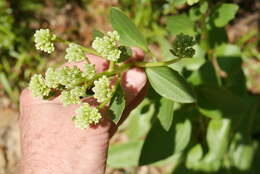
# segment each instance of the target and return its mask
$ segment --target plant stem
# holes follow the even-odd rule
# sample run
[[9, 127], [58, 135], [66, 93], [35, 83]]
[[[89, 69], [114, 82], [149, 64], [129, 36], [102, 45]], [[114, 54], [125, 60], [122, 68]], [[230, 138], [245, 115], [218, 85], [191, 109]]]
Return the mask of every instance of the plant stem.
[[115, 62], [111, 61], [109, 63], [109, 67], [108, 71], [113, 71], [114, 69]]
[[177, 62], [181, 60], [181, 58], [176, 58], [178, 59], [168, 60], [170, 61], [156, 62], [138, 62], [134, 63], [134, 66], [139, 67], [153, 67], [166, 66]]
[[[182, 59], [180, 58], [179, 58], [171, 60], [162, 62], [138, 62], [127, 64], [125, 64], [119, 67], [119, 69], [120, 73], [121, 71], [133, 66], [138, 67], [143, 67], [143, 68], [147, 67], [151, 67], [166, 66], [170, 64], [172, 64], [177, 62]], [[98, 56], [102, 58], [94, 49], [85, 47], [85, 46], [80, 45], [83, 50], [87, 53], [92, 54]], [[118, 70], [115, 70], [114, 72], [114, 62], [110, 62], [109, 69], [109, 71], [113, 74], [118, 71]], [[61, 38], [57, 37], [55, 41], [57, 42], [61, 42], [67, 44], [73, 43], [72, 42], [65, 40], [64, 40]], [[150, 51], [148, 53], [152, 58], [154, 60], [156, 59], [154, 54]], [[107, 74], [102, 74], [102, 73], [100, 74], [105, 75]]]
[[151, 67], [155, 67], [166, 66], [177, 62], [182, 59], [181, 58], [170, 60], [169, 61], [159, 62], [136, 62], [132, 63], [124, 64], [118, 67], [116, 67], [111, 71], [108, 70], [98, 74], [94, 77], [91, 79], [86, 83], [84, 85], [88, 86], [94, 82], [96, 80], [105, 75], [106, 76], [111, 76], [122, 73], [123, 72], [133, 67], [139, 67], [144, 68]]

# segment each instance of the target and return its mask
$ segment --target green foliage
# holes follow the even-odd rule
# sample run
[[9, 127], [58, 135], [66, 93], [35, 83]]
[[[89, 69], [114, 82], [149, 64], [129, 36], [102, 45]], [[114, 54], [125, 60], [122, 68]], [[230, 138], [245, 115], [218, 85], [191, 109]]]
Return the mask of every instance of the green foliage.
[[196, 101], [195, 96], [191, 88], [181, 75], [177, 72], [167, 67], [153, 67], [151, 68], [146, 68], [146, 71], [149, 81], [156, 92], [157, 92], [162, 96], [173, 101], [175, 101], [181, 103], [191, 103]]
[[118, 32], [120, 36], [120, 41], [122, 45], [129, 46], [137, 46], [145, 50], [147, 50], [147, 45], [146, 41], [143, 36], [136, 27], [130, 19], [122, 12], [118, 9], [114, 8], [111, 8], [110, 15], [110, 20], [112, 24], [112, 26], [114, 30], [118, 31]]
[[163, 97], [162, 97], [160, 101], [160, 106], [158, 114], [158, 119], [159, 119], [161, 124], [166, 131], [168, 131], [170, 129], [172, 122], [174, 114], [174, 102], [170, 100]]
[[182, 33], [192, 35], [196, 34], [194, 32], [194, 24], [189, 17], [185, 14], [180, 14], [182, 15], [171, 16], [168, 18], [167, 19], [167, 29], [174, 35], [176, 35]]
[[[132, 166], [145, 165], [166, 166], [172, 166], [172, 170], [165, 173], [255, 173], [259, 170], [254, 160], [259, 158], [259, 121], [258, 117], [260, 105], [259, 95], [253, 95], [251, 89], [255, 92], [257, 88], [252, 81], [252, 73], [256, 78], [256, 70], [260, 66], [255, 63], [249, 65], [249, 58], [258, 59], [260, 54], [254, 49], [258, 41], [249, 40], [257, 36], [256, 32], [251, 32], [236, 43], [229, 43], [226, 26], [235, 18], [239, 8], [237, 4], [230, 1], [218, 1], [201, 0], [196, 4], [192, 1], [187, 2], [186, 0], [174, 1], [169, 0], [163, 4], [163, 11], [156, 10], [156, 4], [152, 1], [146, 2], [146, 9], [143, 2], [138, 1], [143, 11], [135, 11], [129, 10], [138, 27], [144, 34], [146, 38], [159, 46], [162, 60], [169, 61], [183, 58], [167, 67], [145, 67], [146, 74], [153, 90], [148, 91], [147, 105], [141, 105], [130, 116], [128, 126], [124, 127], [129, 138], [139, 139], [143, 144], [140, 153], [140, 146], [136, 147], [139, 163], [135, 161]], [[186, 47], [196, 51], [194, 56], [180, 46], [181, 39], [189, 40]], [[247, 49], [240, 46], [244, 39], [254, 43], [250, 46], [246, 44]], [[152, 119], [150, 123], [144, 122], [145, 117], [150, 119], [151, 115]], [[186, 3], [193, 4], [188, 8], [182, 5]], [[250, 88], [246, 88], [246, 82], [248, 85], [250, 80]], [[196, 44], [192, 39], [196, 37]], [[146, 127], [143, 131], [141, 126]], [[252, 51], [249, 55], [248, 49]], [[185, 104], [194, 102], [196, 104]], [[246, 62], [246, 67], [242, 62]], [[185, 57], [194, 57], [189, 59]]]
[[138, 140], [139, 141], [131, 141], [126, 143], [118, 144], [114, 145], [109, 148], [108, 155], [108, 162], [107, 162], [110, 167], [119, 168], [125, 167], [126, 168], [131, 167], [138, 166], [138, 159], [140, 155], [141, 151], [141, 148], [143, 144], [143, 142]]
[[[239, 10], [239, 6], [231, 1], [217, 1], [203, 0], [197, 1], [177, 0], [158, 1], [148, 0], [120, 0], [119, 5], [122, 11], [117, 8], [111, 8], [109, 17], [113, 28], [120, 34], [120, 41], [115, 42], [117, 48], [120, 52], [116, 66], [111, 65], [112, 71], [106, 71], [105, 74], [87, 73], [92, 75], [88, 79], [96, 80], [105, 75], [109, 77], [120, 74], [131, 67], [137, 66], [145, 69], [150, 84], [147, 97], [130, 115], [126, 122], [121, 128], [128, 138], [128, 142], [111, 144], [108, 157], [108, 166], [116, 168], [129, 168], [143, 165], [166, 166], [171, 169], [165, 173], [227, 173], [257, 173], [259, 169], [258, 161], [260, 156], [259, 145], [260, 124], [259, 73], [259, 59], [260, 55], [256, 48], [257, 44], [257, 31], [253, 30], [231, 43], [227, 36], [227, 24], [231, 25]], [[36, 71], [41, 72], [45, 66], [45, 60], [32, 50], [32, 42], [27, 39], [32, 36], [32, 31], [28, 31], [29, 24], [19, 22], [18, 17], [14, 15], [11, 8], [7, 8], [6, 1], [1, 1], [0, 28], [0, 52], [1, 56], [0, 73], [0, 83], [6, 92], [13, 100], [17, 100], [19, 88], [26, 86], [29, 77]], [[120, 85], [111, 96], [106, 97], [106, 91], [101, 99], [111, 99], [107, 104], [110, 108], [112, 118], [115, 123], [119, 122], [126, 105]], [[100, 117], [97, 110], [86, 107], [87, 112], [95, 111], [95, 117], [91, 118], [82, 111], [78, 115], [78, 127], [85, 128], [87, 126], [81, 122], [97, 122]], [[145, 53], [145, 62], [135, 62], [124, 64], [132, 55], [131, 46], [140, 47]], [[56, 78], [50, 78], [49, 86], [63, 90], [67, 86], [50, 83]], [[93, 39], [102, 38], [106, 35], [96, 29], [93, 33]], [[27, 1], [20, 1], [28, 5], [22, 5], [20, 9], [36, 9]], [[84, 95], [89, 95], [89, 88], [93, 89], [92, 81], [88, 89], [84, 91]], [[40, 4], [35, 3], [37, 8], [41, 8]], [[62, 0], [56, 3], [66, 4]], [[70, 84], [73, 79], [65, 81]], [[84, 47], [84, 52], [90, 51]], [[108, 82], [104, 88], [108, 89]], [[92, 54], [97, 52], [92, 50]], [[19, 72], [14, 74], [9, 72]]]
[[212, 21], [214, 21], [215, 26], [218, 27], [223, 27], [229, 23], [235, 16], [239, 8], [238, 5], [235, 4], [223, 3], [214, 8], [210, 17]]
[[[42, 3], [31, 0], [26, 1], [22, 0], [18, 2], [12, 3], [6, 0], [1, 0], [0, 3], [0, 72], [1, 76], [0, 80], [1, 96], [5, 92], [16, 105], [18, 103], [19, 95], [20, 90], [28, 85], [28, 81], [30, 77], [34, 72], [38, 72], [42, 71], [45, 67], [46, 63], [46, 59], [40, 58], [38, 53], [34, 49], [30, 49], [33, 47], [33, 43], [31, 39], [34, 31], [30, 29], [30, 23], [32, 19], [35, 15], [37, 10], [41, 9]], [[18, 13], [21, 14], [23, 15], [18, 15]]]

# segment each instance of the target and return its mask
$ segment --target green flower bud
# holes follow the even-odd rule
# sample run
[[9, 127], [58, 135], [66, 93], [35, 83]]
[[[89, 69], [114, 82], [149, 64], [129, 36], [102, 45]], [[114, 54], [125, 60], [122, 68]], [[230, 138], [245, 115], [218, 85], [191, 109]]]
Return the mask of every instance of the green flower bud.
[[67, 88], [71, 88], [75, 87], [81, 83], [83, 83], [85, 79], [83, 75], [83, 74], [80, 69], [76, 66], [70, 67], [66, 66], [57, 72], [57, 78], [60, 84], [65, 86]]
[[52, 68], [48, 68], [45, 74], [45, 79], [46, 85], [50, 88], [57, 88], [59, 84], [59, 81], [57, 77], [57, 73], [54, 68], [50, 67]]
[[31, 79], [29, 84], [29, 88], [31, 91], [33, 96], [35, 97], [39, 97], [43, 98], [44, 96], [48, 96], [51, 90], [48, 87], [45, 83], [43, 76], [40, 74], [36, 74], [34, 75], [33, 75]]
[[53, 42], [56, 38], [56, 36], [55, 35], [50, 33], [49, 29], [39, 29], [41, 30], [37, 30], [34, 35], [35, 40], [34, 40], [36, 48], [36, 49], [41, 50], [48, 53], [52, 53], [54, 50], [55, 49], [54, 46]]
[[99, 122], [102, 117], [97, 108], [93, 107], [92, 107], [87, 103], [83, 103], [80, 108], [79, 107], [76, 111], [76, 115], [73, 118], [73, 119], [75, 126], [76, 127], [81, 129], [85, 129], [91, 124], [95, 124], [99, 123]]
[[70, 43], [68, 49], [67, 47], [66, 52], [65, 59], [66, 59], [70, 62], [74, 61], [75, 62], [81, 61], [85, 59], [85, 54], [80, 45], [74, 43]]
[[92, 46], [101, 56], [111, 61], [117, 61], [120, 57], [121, 52], [119, 48], [118, 50], [117, 43], [119, 40], [119, 36], [116, 30], [112, 32], [108, 32], [107, 35], [102, 38], [98, 37], [93, 41]]
[[63, 102], [64, 106], [66, 106], [72, 104], [80, 104], [80, 97], [82, 97], [86, 96], [86, 88], [82, 87], [76, 87], [68, 91], [62, 91], [61, 96], [61, 101]]
[[110, 83], [109, 79], [105, 76], [102, 76], [102, 77], [95, 81], [94, 80], [94, 85], [95, 85], [92, 89], [94, 93], [94, 98], [96, 98], [98, 102], [102, 103], [102, 102], [106, 101], [106, 99], [110, 98], [112, 94], [112, 90], [110, 88]]
[[195, 52], [195, 49], [193, 47], [196, 43], [191, 36], [187, 35], [181, 33], [177, 35], [175, 40], [174, 40], [172, 49], [170, 50], [173, 55], [179, 58], [190, 57], [190, 58], [194, 56]]

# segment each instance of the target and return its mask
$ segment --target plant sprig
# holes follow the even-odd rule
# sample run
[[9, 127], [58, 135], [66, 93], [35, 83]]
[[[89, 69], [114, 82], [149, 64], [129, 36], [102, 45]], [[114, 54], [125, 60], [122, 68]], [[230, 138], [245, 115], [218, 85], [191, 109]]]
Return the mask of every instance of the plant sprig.
[[[67, 45], [65, 59], [69, 62], [83, 62], [83, 69], [80, 69], [76, 66], [66, 66], [60, 69], [49, 68], [46, 72], [44, 77], [39, 74], [34, 75], [31, 80], [29, 87], [35, 97], [40, 97], [44, 99], [50, 99], [54, 96], [60, 95], [61, 100], [65, 106], [73, 104], [78, 104], [82, 105], [75, 111], [76, 115], [72, 118], [77, 127], [84, 129], [88, 127], [89, 124], [97, 124], [102, 117], [98, 110], [101, 110], [105, 107], [111, 105], [111, 100], [118, 94], [116, 90], [120, 85], [122, 73], [134, 67], [147, 68], [166, 66], [177, 62], [184, 57], [192, 57], [196, 51], [192, 47], [195, 43], [192, 37], [182, 34], [177, 36], [171, 51], [177, 58], [168, 61], [156, 62], [136, 62], [124, 63], [120, 60], [127, 60], [130, 56], [122, 58], [122, 56], [126, 56], [129, 55], [125, 52], [130, 49], [121, 49], [126, 46], [120, 44], [122, 35], [119, 35], [120, 31], [112, 31], [101, 37], [97, 37], [94, 39], [90, 48], [62, 39], [51, 33], [49, 29], [41, 29], [36, 31], [34, 36], [35, 38], [36, 48], [47, 53], [52, 53], [55, 49], [54, 43], [57, 42], [63, 43]], [[94, 66], [90, 62], [86, 56], [86, 54], [90, 54], [98, 56], [109, 61], [109, 68], [101, 73], [97, 73]], [[99, 104], [98, 107], [93, 107], [86, 103], [82, 103], [81, 99], [88, 96], [93, 96]], [[117, 78], [116, 83], [112, 88], [110, 84], [112, 79], [114, 79]], [[151, 55], [150, 49], [146, 49], [147, 55]], [[120, 115], [124, 106], [125, 105], [120, 105]], [[116, 116], [117, 120], [121, 116]], [[117, 104], [112, 106], [114, 107], [118, 105]], [[193, 99], [189, 101], [193, 102]]]

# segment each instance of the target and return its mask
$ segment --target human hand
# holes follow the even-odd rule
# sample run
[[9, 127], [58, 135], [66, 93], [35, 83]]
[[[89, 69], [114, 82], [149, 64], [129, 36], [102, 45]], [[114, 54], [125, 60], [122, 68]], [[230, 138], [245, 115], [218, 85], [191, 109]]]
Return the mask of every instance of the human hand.
[[[76, 128], [71, 120], [78, 105], [71, 105], [67, 107], [63, 106], [58, 97], [53, 100], [47, 101], [32, 97], [31, 92], [27, 89], [22, 92], [20, 100], [20, 110], [21, 114], [20, 119], [21, 141], [22, 149], [21, 172], [23, 174], [43, 174], [47, 173], [64, 174], [103, 174], [105, 171], [107, 152], [110, 137], [113, 135], [117, 128], [124, 120], [133, 108], [141, 102], [145, 94], [146, 76], [142, 69], [134, 68], [124, 73], [122, 81], [122, 86], [125, 92], [126, 108], [121, 119], [117, 125], [112, 122], [105, 110], [102, 113], [103, 117], [99, 124], [91, 126], [85, 130], [83, 130]], [[108, 67], [106, 61], [98, 57], [91, 55], [87, 55], [91, 63], [95, 64], [97, 73], [104, 70]], [[132, 59], [143, 59], [143, 54], [139, 49], [134, 49], [134, 54]], [[94, 98], [86, 98], [85, 101], [93, 105], [95, 104]], [[81, 66], [81, 63], [72, 63], [74, 65]], [[68, 64], [64, 66], [71, 66], [72, 64]]]

